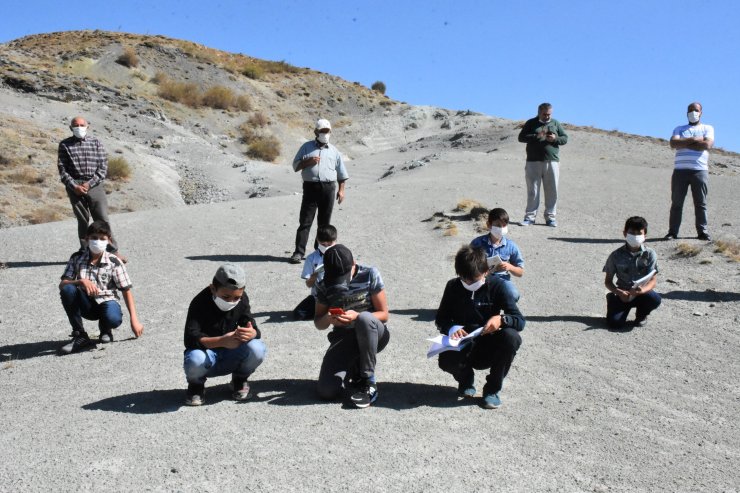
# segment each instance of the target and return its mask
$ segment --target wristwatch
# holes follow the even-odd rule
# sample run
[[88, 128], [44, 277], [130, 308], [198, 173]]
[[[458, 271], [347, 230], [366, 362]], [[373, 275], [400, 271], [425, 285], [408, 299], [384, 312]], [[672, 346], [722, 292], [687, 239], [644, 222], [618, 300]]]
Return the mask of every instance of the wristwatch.
[[513, 318], [509, 315], [502, 315], [501, 318], [501, 326], [502, 328], [506, 327], [510, 327], [513, 326]]

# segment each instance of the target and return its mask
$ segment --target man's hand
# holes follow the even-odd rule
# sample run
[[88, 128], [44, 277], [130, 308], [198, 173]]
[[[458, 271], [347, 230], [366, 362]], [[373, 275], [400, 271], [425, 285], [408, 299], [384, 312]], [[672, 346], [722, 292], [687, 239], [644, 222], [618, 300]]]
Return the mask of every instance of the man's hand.
[[237, 330], [227, 333], [223, 335], [219, 347], [224, 347], [228, 349], [235, 349], [241, 345], [242, 341], [238, 339], [236, 335]]
[[306, 158], [302, 162], [302, 166], [304, 169], [318, 165], [320, 161], [320, 157], [318, 156], [314, 156]]
[[251, 322], [248, 322], [246, 327], [238, 327], [234, 332], [234, 337], [241, 342], [248, 342], [256, 337], [257, 334], [256, 331], [252, 326]]
[[139, 338], [142, 334], [144, 329], [143, 325], [139, 322], [137, 318], [132, 317], [130, 321], [131, 328], [136, 338]]
[[618, 289], [613, 292], [619, 297], [622, 302], [626, 303], [630, 301], [629, 299], [631, 295], [630, 296], [630, 292], [620, 289]]
[[459, 329], [450, 336], [449, 335], [450, 339], [456, 340], [461, 338], [467, 336], [468, 334], [463, 328]]
[[73, 189], [73, 192], [78, 196], [86, 195], [88, 191], [88, 187], [86, 185], [88, 184], [83, 184], [86, 186], [80, 185], [75, 185]]
[[347, 310], [343, 314], [339, 315], [329, 315], [332, 324], [337, 325], [348, 325], [359, 317], [359, 313], [353, 310]]
[[553, 142], [557, 140], [557, 135], [553, 132], [548, 132], [545, 138], [545, 140], [552, 143]]
[[345, 194], [344, 191], [344, 190], [339, 189], [341, 190], [338, 190], [336, 197], [338, 203], [340, 204], [343, 202]]
[[630, 289], [629, 294], [631, 296], [637, 297], [643, 294], [642, 287], [638, 287]]
[[512, 264], [503, 261], [494, 267], [494, 272], [498, 272], [505, 271], [507, 272], [511, 270]]
[[500, 330], [501, 326], [501, 315], [495, 315], [489, 319], [486, 324], [481, 334], [482, 335], [486, 335]]
[[85, 291], [88, 296], [94, 296], [98, 294], [99, 290], [96, 284], [91, 281], [92, 280], [86, 279], [79, 279], [79, 285], [83, 287]]

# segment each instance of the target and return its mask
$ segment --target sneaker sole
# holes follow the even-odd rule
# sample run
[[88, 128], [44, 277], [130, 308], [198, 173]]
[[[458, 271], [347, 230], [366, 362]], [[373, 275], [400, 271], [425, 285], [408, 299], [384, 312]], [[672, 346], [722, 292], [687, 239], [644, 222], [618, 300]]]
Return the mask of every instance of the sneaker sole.
[[358, 408], [363, 409], [368, 407], [377, 400], [377, 392], [373, 397], [370, 402], [366, 404], [358, 402], [353, 399], [352, 400], [353, 405]]
[[186, 406], [195, 407], [197, 407], [203, 405], [204, 401], [203, 400], [195, 401], [190, 401], [186, 400], [185, 403]]

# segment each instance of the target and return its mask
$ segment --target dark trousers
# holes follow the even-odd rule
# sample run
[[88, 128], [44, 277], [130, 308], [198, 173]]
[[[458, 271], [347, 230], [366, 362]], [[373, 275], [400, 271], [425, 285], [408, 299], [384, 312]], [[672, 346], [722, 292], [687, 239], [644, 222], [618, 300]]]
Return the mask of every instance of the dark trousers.
[[624, 303], [615, 293], [609, 293], [606, 295], [607, 303], [607, 314], [606, 316], [609, 327], [614, 328], [620, 328], [624, 326], [627, 318], [632, 308], [636, 308], [636, 319], [640, 320], [646, 317], [661, 304], [662, 299], [659, 294], [652, 290], [636, 297], [632, 301]]
[[73, 331], [81, 332], [85, 332], [82, 319], [93, 320], [98, 320], [99, 329], [101, 333], [109, 333], [111, 329], [119, 327], [122, 322], [122, 313], [120, 305], [117, 301], [108, 301], [98, 304], [80, 288], [74, 285], [68, 284], [61, 288], [60, 293], [62, 303]]
[[690, 186], [693, 200], [695, 216], [695, 227], [698, 235], [708, 233], [707, 205], [708, 183], [708, 171], [682, 170], [674, 170], [671, 181], [671, 204], [669, 220], [669, 233], [677, 237], [682, 219], [682, 211], [685, 198]]
[[384, 349], [389, 341], [390, 335], [386, 325], [369, 312], [362, 312], [356, 320], [354, 328], [342, 329], [335, 329], [329, 335], [330, 346], [325, 355], [322, 362], [317, 388], [320, 398], [329, 400], [334, 399], [341, 393], [344, 381], [363, 379], [374, 379], [376, 360], [376, 355]]
[[314, 295], [309, 295], [299, 303], [293, 311], [293, 318], [296, 320], [313, 320], [315, 312], [315, 305], [316, 301]]
[[[101, 184], [90, 189], [87, 194], [80, 196], [76, 195], [73, 191], [65, 187], [69, 199], [74, 213], [78, 223], [78, 237], [80, 240], [80, 244], [83, 249], [87, 246], [85, 239], [87, 235], [87, 230], [91, 221], [102, 220], [110, 224], [108, 217], [108, 210], [107, 199], [103, 184]], [[111, 236], [108, 250], [114, 252], [118, 250], [116, 240]]]
[[495, 394], [501, 390], [503, 383], [522, 341], [521, 336], [514, 328], [504, 328], [491, 334], [479, 336], [465, 348], [460, 351], [448, 351], [440, 354], [438, 360], [439, 367], [444, 371], [453, 375], [457, 382], [472, 385], [474, 377], [473, 369], [481, 370], [490, 368], [483, 390], [484, 395]]
[[336, 193], [336, 182], [303, 182], [303, 193], [299, 219], [299, 226], [296, 233], [295, 246], [294, 252], [302, 256], [305, 254], [307, 241], [314, 218], [318, 208], [318, 226], [321, 226], [330, 224]]

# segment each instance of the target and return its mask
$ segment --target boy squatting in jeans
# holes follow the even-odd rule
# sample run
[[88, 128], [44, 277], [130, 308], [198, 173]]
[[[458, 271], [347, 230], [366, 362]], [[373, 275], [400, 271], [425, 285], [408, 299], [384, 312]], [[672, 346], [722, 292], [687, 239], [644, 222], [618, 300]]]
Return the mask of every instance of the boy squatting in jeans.
[[[607, 322], [610, 328], [617, 329], [624, 327], [631, 308], [636, 308], [635, 326], [641, 327], [646, 324], [648, 315], [661, 304], [661, 296], [654, 291], [658, 277], [654, 274], [643, 286], [636, 286], [634, 282], [644, 278], [653, 271], [658, 272], [657, 256], [654, 250], [644, 246], [648, 225], [644, 217], [634, 216], [626, 220], [623, 234], [626, 240], [625, 244], [610, 254], [603, 269], [605, 273], [605, 286], [611, 292], [606, 295], [607, 305]], [[613, 282], [615, 274], [617, 278], [616, 286]]]
[[234, 264], [227, 263], [218, 268], [210, 286], [205, 288], [192, 300], [188, 310], [184, 334], [184, 370], [188, 386], [185, 404], [192, 406], [198, 406], [204, 404], [204, 388], [207, 378], [231, 374], [232, 396], [234, 400], [243, 401], [251, 398], [250, 387], [247, 380], [265, 358], [266, 348], [260, 337], [260, 332], [251, 314], [249, 300], [245, 290], [246, 276], [242, 268]]
[[328, 400], [338, 398], [344, 386], [355, 387], [356, 391], [351, 396], [352, 403], [359, 408], [366, 408], [377, 399], [378, 391], [375, 377], [376, 355], [385, 348], [389, 340], [389, 331], [386, 323], [389, 317], [388, 306], [382, 278], [376, 268], [355, 264], [351, 251], [343, 245], [337, 244], [327, 250], [324, 256], [324, 279], [318, 283], [314, 324], [321, 331], [333, 325], [333, 329], [328, 336], [330, 345], [322, 361], [318, 383], [318, 392], [321, 398]]
[[484, 327], [482, 333], [460, 351], [449, 351], [441, 353], [438, 360], [439, 368], [453, 375], [458, 384], [458, 393], [464, 397], [474, 397], [476, 393], [474, 385], [474, 369], [490, 369], [483, 390], [483, 407], [491, 409], [501, 406], [500, 393], [503, 383], [522, 341], [519, 332], [525, 327], [525, 320], [518, 308], [515, 300], [505, 281], [494, 275], [487, 275], [488, 267], [484, 249], [463, 246], [455, 256], [455, 269], [458, 276], [447, 283], [436, 317], [435, 322], [440, 332], [454, 339], [462, 337], [480, 327]]
[[129, 312], [131, 329], [137, 338], [143, 333], [143, 327], [138, 318], [134, 299], [131, 289], [132, 285], [123, 262], [114, 254], [107, 251], [111, 235], [110, 227], [106, 221], [98, 220], [91, 223], [88, 227], [85, 239], [87, 246], [71, 255], [61, 279], [59, 286], [62, 304], [72, 327], [73, 340], [60, 349], [60, 354], [68, 354], [91, 348], [95, 346], [84, 329], [83, 319], [97, 320], [100, 332], [99, 339], [101, 343], [109, 343], [113, 341], [112, 329], [119, 327], [122, 322], [122, 313], [118, 298], [118, 290], [122, 292], [124, 301]]
[[293, 310], [293, 316], [295, 320], [313, 320], [315, 311], [316, 283], [323, 279], [323, 256], [327, 249], [336, 244], [337, 240], [337, 231], [335, 227], [331, 225], [318, 226], [316, 238], [317, 249], [306, 258], [303, 269], [300, 277], [305, 280], [306, 286], [311, 289], [310, 295], [300, 302], [298, 306]]

